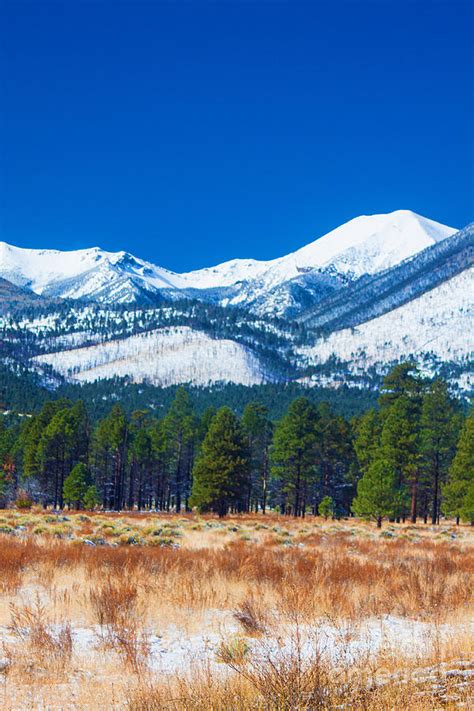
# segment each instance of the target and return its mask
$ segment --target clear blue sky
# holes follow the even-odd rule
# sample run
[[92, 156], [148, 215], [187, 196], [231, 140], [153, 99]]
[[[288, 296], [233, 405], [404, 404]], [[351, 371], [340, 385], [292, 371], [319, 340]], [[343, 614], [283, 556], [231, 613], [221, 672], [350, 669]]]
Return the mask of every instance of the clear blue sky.
[[0, 160], [0, 238], [20, 246], [74, 248], [98, 245], [111, 250], [124, 249], [179, 272], [236, 257], [272, 258], [288, 252], [355, 216], [407, 208], [456, 227], [473, 220], [473, 126], [472, 1], [393, 0], [310, 2], [135, 2], [98, 0], [42, 2], [0, 0]]

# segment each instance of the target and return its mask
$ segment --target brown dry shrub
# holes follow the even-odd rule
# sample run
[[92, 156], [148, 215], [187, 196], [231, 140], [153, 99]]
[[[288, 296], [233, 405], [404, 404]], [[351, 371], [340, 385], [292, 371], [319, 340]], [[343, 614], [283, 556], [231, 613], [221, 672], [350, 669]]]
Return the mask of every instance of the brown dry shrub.
[[[9, 628], [11, 632], [22, 645], [23, 653], [20, 651], [19, 655], [24, 663], [29, 659], [28, 665], [35, 667], [39, 664], [43, 666], [52, 666], [59, 670], [63, 670], [70, 663], [73, 647], [71, 627], [69, 623], [65, 623], [55, 626], [48, 619], [46, 607], [37, 595], [34, 603], [30, 605], [19, 606], [12, 604], [10, 608], [11, 620]], [[13, 658], [13, 651], [10, 647], [8, 655]], [[15, 647], [15, 653], [18, 654], [19, 650]]]

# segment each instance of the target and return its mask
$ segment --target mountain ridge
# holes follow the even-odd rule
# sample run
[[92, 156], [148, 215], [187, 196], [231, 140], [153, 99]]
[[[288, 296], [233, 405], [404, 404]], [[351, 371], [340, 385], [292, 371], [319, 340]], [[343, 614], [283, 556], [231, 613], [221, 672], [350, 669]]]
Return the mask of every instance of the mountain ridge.
[[[162, 387], [182, 382], [201, 386], [229, 382], [254, 385], [264, 382], [335, 386], [348, 383], [371, 388], [386, 368], [401, 360], [416, 358], [427, 372], [450, 372], [453, 382], [465, 392], [469, 390], [472, 343], [472, 297], [474, 277], [474, 225], [452, 234], [452, 228], [435, 226], [412, 213], [401, 212], [368, 220], [373, 228], [379, 220], [386, 228], [367, 231], [363, 226], [366, 218], [356, 219], [357, 235], [350, 225], [340, 251], [326, 263], [313, 266], [315, 243], [309, 246], [310, 255], [301, 260], [292, 254], [276, 261], [276, 277], [266, 262], [262, 277], [211, 288], [140, 290], [143, 278], [171, 280], [174, 275], [140, 261], [126, 252], [106, 253], [96, 250], [81, 252], [83, 270], [77, 277], [73, 260], [67, 265], [65, 279], [51, 278], [51, 263], [49, 273], [33, 275], [44, 288], [41, 296], [0, 279], [0, 295], [5, 294], [0, 316], [0, 338], [4, 365], [27, 367], [52, 388], [65, 381], [86, 383], [109, 378], [127, 378], [132, 382], [153, 383]], [[242, 264], [257, 273], [256, 262], [233, 262], [227, 278], [235, 279]], [[70, 299], [73, 290], [82, 294], [106, 296], [108, 300]], [[16, 271], [17, 280], [27, 281], [35, 262], [26, 269]], [[16, 248], [3, 247], [10, 256], [9, 275], [15, 263]], [[136, 301], [123, 302], [123, 294], [134, 294]], [[361, 267], [359, 260], [371, 256], [367, 266]], [[407, 232], [406, 224], [415, 225], [416, 233]], [[414, 253], [397, 262], [407, 249]], [[51, 252], [40, 251], [43, 258], [51, 258]], [[329, 255], [325, 245], [316, 248]], [[67, 299], [59, 298], [58, 291], [68, 295]]]
[[385, 215], [359, 216], [293, 252], [272, 260], [235, 259], [210, 267], [179, 274], [136, 257], [127, 251], [108, 252], [97, 247], [73, 251], [23, 249], [0, 241], [0, 275], [18, 286], [30, 288], [33, 292], [47, 296], [96, 301], [103, 303], [151, 302], [162, 299], [174, 300], [184, 295], [226, 305], [245, 305], [260, 314], [271, 313], [282, 316], [299, 308], [293, 293], [299, 283], [304, 289], [306, 280], [313, 284], [313, 301], [319, 301], [317, 280], [320, 276], [322, 297], [353, 279], [390, 267], [425, 248], [452, 235], [456, 230], [404, 209]]

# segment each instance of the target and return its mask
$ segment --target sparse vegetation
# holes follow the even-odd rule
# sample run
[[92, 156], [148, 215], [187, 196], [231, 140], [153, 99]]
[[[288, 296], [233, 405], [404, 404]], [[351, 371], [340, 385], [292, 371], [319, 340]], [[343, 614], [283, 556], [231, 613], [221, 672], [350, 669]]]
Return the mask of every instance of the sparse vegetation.
[[[474, 530], [468, 525], [393, 524], [380, 532], [374, 523], [308, 517], [304, 520], [275, 515], [238, 515], [221, 524], [215, 515], [69, 513], [66, 517], [35, 509], [28, 513], [12, 510], [3, 511], [0, 544], [1, 587], [0, 591], [1, 679], [5, 709], [23, 708], [33, 694], [40, 708], [55, 699], [88, 709], [245, 709], [330, 709], [343, 705], [358, 709], [398, 708], [403, 703], [414, 709], [432, 709], [433, 698], [448, 709], [472, 702], [473, 649], [472, 620], [474, 561]], [[55, 536], [56, 527], [67, 525], [67, 534]]]

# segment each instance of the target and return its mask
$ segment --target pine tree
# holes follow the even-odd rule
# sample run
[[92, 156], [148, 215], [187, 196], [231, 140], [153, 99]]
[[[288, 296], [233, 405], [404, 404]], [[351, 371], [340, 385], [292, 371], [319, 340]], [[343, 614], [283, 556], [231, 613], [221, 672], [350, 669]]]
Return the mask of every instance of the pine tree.
[[388, 461], [380, 459], [373, 462], [359, 481], [357, 487], [357, 495], [352, 506], [354, 513], [362, 518], [376, 520], [378, 529], [382, 526], [382, 520], [386, 517], [393, 517], [398, 509], [399, 505], [399, 493], [397, 489], [397, 474], [392, 464]]
[[474, 480], [474, 409], [466, 419], [459, 438], [455, 455], [450, 466], [447, 483], [442, 488], [443, 499], [442, 508], [443, 512], [447, 515], [455, 516], [458, 524], [461, 517], [466, 518], [463, 514], [464, 508], [464, 500]]
[[247, 436], [251, 465], [251, 475], [249, 479], [250, 484], [247, 499], [247, 510], [251, 509], [252, 501], [257, 511], [259, 504], [263, 514], [266, 510], [268, 491], [269, 467], [269, 450], [271, 442], [272, 426], [268, 416], [268, 409], [261, 404], [252, 402], [246, 405], [242, 418], [242, 425]]
[[128, 506], [131, 510], [137, 503], [138, 510], [142, 510], [146, 502], [150, 502], [152, 497], [151, 470], [153, 462], [153, 451], [149, 418], [147, 411], [136, 411], [132, 414], [130, 428], [130, 436], [131, 440], [129, 449], [130, 457], [129, 477]]
[[37, 454], [40, 465], [41, 480], [45, 499], [53, 502], [54, 508], [63, 508], [63, 482], [73, 466], [72, 455], [74, 440], [74, 431], [70, 409], [65, 407], [56, 412], [44, 430], [38, 445]]
[[153, 497], [156, 510], [169, 510], [171, 502], [170, 480], [168, 462], [168, 451], [163, 420], [154, 420], [151, 424], [149, 432], [152, 454], [152, 481]]
[[87, 468], [84, 463], [78, 463], [73, 468], [70, 473], [65, 479], [63, 487], [63, 497], [65, 503], [78, 509], [83, 505], [85, 495], [88, 489], [88, 480], [89, 478]]
[[128, 440], [128, 423], [123, 408], [118, 404], [113, 406], [106, 422], [107, 435], [112, 457], [113, 467], [113, 508], [117, 511], [122, 508], [124, 496], [124, 482]]
[[350, 476], [354, 461], [353, 435], [349, 424], [342, 416], [336, 416], [327, 404], [323, 403], [318, 408], [317, 459], [320, 475], [315, 494], [315, 502], [327, 496], [333, 498], [335, 510], [338, 514], [349, 513], [351, 500], [350, 492], [352, 488]]
[[86, 510], [94, 510], [100, 503], [100, 496], [96, 486], [94, 485], [89, 485], [86, 490], [83, 497], [83, 505]]
[[273, 475], [279, 480], [283, 497], [281, 506], [284, 513], [286, 501], [289, 500], [293, 516], [305, 515], [310, 487], [314, 483], [316, 475], [316, 462], [318, 442], [318, 414], [315, 408], [306, 398], [302, 397], [292, 402], [286, 414], [275, 428], [272, 450]]
[[249, 455], [244, 433], [238, 419], [227, 406], [219, 409], [212, 421], [202, 446], [200, 454], [194, 466], [192, 494], [190, 500], [190, 505], [203, 511], [210, 510], [216, 512], [221, 517], [227, 513], [230, 507], [239, 509], [243, 508], [242, 494], [248, 485], [249, 471], [250, 466]]
[[459, 422], [453, 403], [449, 395], [446, 383], [440, 380], [435, 380], [429, 387], [423, 398], [421, 418], [421, 458], [424, 477], [424, 482], [431, 494], [432, 510], [431, 517], [433, 526], [439, 519], [440, 490], [446, 479], [451, 462], [454, 456]]
[[461, 510], [461, 517], [463, 521], [467, 521], [472, 525], [474, 525], [474, 479], [469, 484], [467, 490], [463, 499]]
[[101, 495], [102, 503], [104, 509], [112, 508], [113, 504], [112, 498], [113, 494], [113, 463], [112, 446], [109, 428], [109, 417], [107, 416], [99, 421], [92, 436], [92, 450], [91, 465], [93, 472], [94, 478], [97, 488]]
[[21, 436], [21, 447], [23, 455], [22, 467], [24, 476], [34, 478], [40, 474], [41, 467], [40, 458], [38, 450], [40, 441], [44, 431], [58, 410], [68, 405], [66, 401], [49, 401], [44, 404], [39, 414], [27, 421]]
[[355, 422], [355, 432], [354, 447], [361, 472], [365, 473], [373, 462], [377, 458], [380, 446], [380, 439], [382, 427], [379, 416], [375, 409], [370, 409], [361, 417]]
[[335, 510], [334, 503], [333, 499], [329, 496], [325, 496], [321, 501], [318, 507], [318, 514], [326, 519], [330, 517], [334, 516]]
[[419, 461], [419, 424], [418, 409], [414, 409], [412, 400], [406, 395], [401, 395], [395, 399], [384, 413], [379, 452], [376, 458], [384, 460], [395, 473], [396, 477], [395, 483], [399, 494], [399, 509], [393, 512], [395, 517], [405, 517], [408, 508], [411, 488], [411, 512], [412, 520], [416, 521]]
[[175, 508], [178, 513], [181, 509], [183, 498], [187, 504], [191, 482], [191, 477], [194, 460], [198, 428], [198, 423], [193, 410], [189, 395], [185, 388], [179, 387], [163, 423], [164, 433], [168, 449], [167, 456], [169, 465], [172, 470]]
[[418, 370], [415, 363], [411, 362], [403, 362], [393, 367], [384, 379], [379, 398], [379, 404], [382, 410], [389, 408], [396, 400], [402, 396], [409, 398], [412, 402], [415, 408], [420, 406], [423, 388], [423, 384], [419, 376]]

